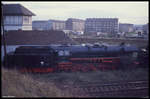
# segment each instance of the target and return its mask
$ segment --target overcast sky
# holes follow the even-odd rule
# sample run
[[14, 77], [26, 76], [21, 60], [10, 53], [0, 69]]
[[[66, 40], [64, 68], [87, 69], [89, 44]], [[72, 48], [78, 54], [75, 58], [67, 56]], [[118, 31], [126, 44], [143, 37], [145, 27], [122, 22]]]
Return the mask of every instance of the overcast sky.
[[148, 2], [144, 1], [146, 2], [72, 2], [58, 2], [54, 1], [52, 2], [1, 2], [5, 4], [12, 3], [17, 3], [21, 4], [27, 8], [31, 11], [37, 15], [35, 16], [33, 16], [33, 20], [45, 20], [52, 19], [61, 20], [65, 20], [68, 18], [78, 18], [86, 20], [84, 19], [88, 18], [119, 18], [119, 22], [122, 23], [142, 24], [144, 24], [148, 23], [149, 15], [148, 6]]

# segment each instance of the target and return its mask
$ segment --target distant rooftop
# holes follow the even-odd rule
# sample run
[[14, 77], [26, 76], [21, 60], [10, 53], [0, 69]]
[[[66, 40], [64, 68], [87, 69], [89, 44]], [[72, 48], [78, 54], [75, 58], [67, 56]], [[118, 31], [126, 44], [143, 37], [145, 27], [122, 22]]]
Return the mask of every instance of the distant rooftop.
[[133, 25], [135, 24], [125, 23], [119, 23], [119, 25]]
[[49, 20], [35, 20], [31, 22], [34, 23], [46, 23], [50, 21], [51, 22], [66, 22], [62, 20], [57, 20], [51, 19]]
[[118, 20], [118, 18], [86, 18], [86, 20]]
[[32, 23], [47, 23], [49, 21], [45, 20], [36, 20], [32, 21]]
[[47, 21], [59, 22], [66, 22], [63, 20], [58, 20], [50, 19]]
[[81, 19], [72, 18], [68, 18], [67, 22], [68, 20], [73, 21], [85, 21]]
[[21, 15], [30, 16], [34, 16], [36, 15], [29, 10], [20, 4], [3, 4], [3, 11], [4, 15]]

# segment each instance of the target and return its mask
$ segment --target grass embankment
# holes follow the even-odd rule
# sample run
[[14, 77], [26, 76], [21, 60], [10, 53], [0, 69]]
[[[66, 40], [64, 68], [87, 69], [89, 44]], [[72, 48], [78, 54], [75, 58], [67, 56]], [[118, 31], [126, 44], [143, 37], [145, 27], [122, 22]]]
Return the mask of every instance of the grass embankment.
[[66, 92], [62, 91], [55, 86], [53, 82], [47, 82], [34, 80], [29, 74], [22, 74], [18, 72], [15, 70], [9, 70], [2, 68], [2, 96], [7, 96], [24, 97], [60, 97], [71, 96]]
[[147, 68], [140, 68], [129, 70], [123, 70], [105, 71], [99, 71], [81, 72], [73, 72], [69, 73], [65, 72], [57, 73], [37, 74], [22, 74], [18, 72], [15, 70], [7, 70], [3, 68], [2, 69], [2, 96], [7, 96], [26, 97], [72, 97], [70, 93], [69, 95], [69, 90], [61, 90], [57, 88], [59, 87], [54, 84], [56, 83], [62, 85], [63, 83], [71, 85], [74, 85], [74, 83], [80, 81], [89, 82], [93, 82], [106, 83], [124, 81], [146, 80], [150, 79], [149, 78], [149, 73]]
[[122, 70], [106, 71], [99, 71], [83, 72], [77, 72], [69, 73], [65, 72], [59, 73], [52, 73], [46, 74], [40, 75], [42, 74], [33, 75], [31, 76], [35, 79], [40, 81], [44, 81], [49, 82], [49, 81], [60, 82], [61, 85], [64, 81], [65, 84], [69, 84], [80, 81], [91, 82], [110, 83], [109, 82], [127, 81], [144, 80], [148, 80], [149, 76], [149, 74], [148, 69], [144, 68], [136, 68], [138, 69], [126, 70]]

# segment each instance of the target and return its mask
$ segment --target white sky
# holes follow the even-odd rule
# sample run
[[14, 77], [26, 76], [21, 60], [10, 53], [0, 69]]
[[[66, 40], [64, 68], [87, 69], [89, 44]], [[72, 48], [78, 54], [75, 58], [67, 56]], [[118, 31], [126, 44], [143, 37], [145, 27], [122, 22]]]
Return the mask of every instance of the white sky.
[[13, 3], [17, 3], [21, 4], [27, 8], [31, 11], [37, 15], [35, 16], [33, 16], [33, 20], [45, 20], [52, 19], [61, 20], [65, 20], [68, 18], [78, 18], [83, 19], [85, 20], [87, 18], [119, 18], [119, 22], [122, 23], [142, 24], [144, 24], [148, 23], [149, 15], [148, 5], [148, 1], [140, 2], [115, 2], [117, 1], [109, 2], [72, 2], [58, 2], [54, 1], [48, 2], [13, 2], [15, 1], [11, 2], [10, 1], [8, 2], [3, 2], [1, 3], [8, 4]]

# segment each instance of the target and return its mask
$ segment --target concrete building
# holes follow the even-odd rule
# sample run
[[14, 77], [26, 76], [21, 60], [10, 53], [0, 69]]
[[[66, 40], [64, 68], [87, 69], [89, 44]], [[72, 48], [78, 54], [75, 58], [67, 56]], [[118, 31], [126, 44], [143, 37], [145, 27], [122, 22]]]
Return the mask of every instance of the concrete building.
[[53, 30], [65, 30], [66, 26], [65, 25], [65, 21], [59, 20], [48, 20], [48, 22], [50, 25], [50, 29]]
[[132, 24], [123, 23], [119, 23], [119, 32], [124, 33], [122, 32], [126, 33], [130, 32], [134, 32], [134, 25]]
[[32, 16], [34, 16], [36, 15], [23, 6], [19, 4], [3, 4], [3, 8], [4, 22], [4, 29], [7, 30], [32, 30]]
[[33, 30], [65, 30], [65, 21], [57, 20], [35, 20], [37, 21], [33, 21], [32, 26], [33, 26]]
[[70, 30], [74, 32], [83, 32], [84, 31], [84, 27], [85, 21], [80, 19], [70, 18], [66, 20], [66, 30]]
[[106, 33], [117, 33], [118, 31], [118, 18], [87, 18], [85, 22], [85, 34], [90, 35], [97, 35], [97, 32]]
[[138, 25], [134, 24], [134, 30], [137, 31], [138, 30], [143, 31], [143, 25]]
[[145, 34], [149, 34], [149, 23], [148, 23], [144, 25], [143, 26], [143, 33]]
[[32, 29], [35, 30], [50, 30], [51, 28], [51, 24], [46, 20], [39, 20], [37, 21], [33, 21], [32, 24]]

